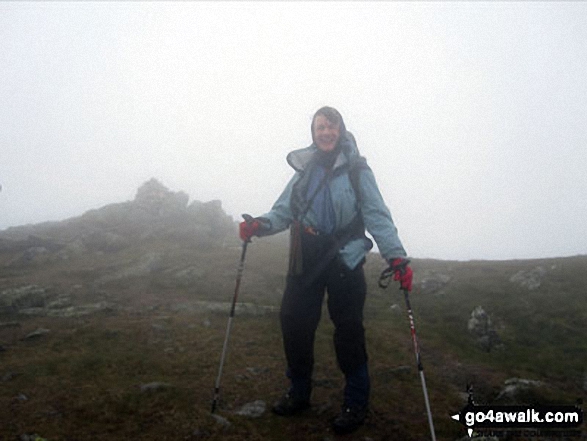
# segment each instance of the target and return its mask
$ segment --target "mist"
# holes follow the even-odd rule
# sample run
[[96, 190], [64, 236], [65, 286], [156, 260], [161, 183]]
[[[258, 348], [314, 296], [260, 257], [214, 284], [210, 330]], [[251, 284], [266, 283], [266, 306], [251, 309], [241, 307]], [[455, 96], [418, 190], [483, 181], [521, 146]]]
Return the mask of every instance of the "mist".
[[374, 173], [409, 256], [445, 259], [518, 259], [568, 256], [587, 253], [587, 126], [583, 120], [587, 105], [587, 4], [578, 2], [431, 2], [383, 3], [239, 2], [154, 2], [40, 3], [0, 2], [0, 228], [69, 218], [104, 205], [133, 199], [138, 187], [153, 176], [173, 191], [186, 191], [194, 201], [222, 200], [223, 209], [237, 221], [242, 213], [259, 215], [269, 210], [294, 172], [285, 161], [287, 152], [311, 144], [310, 121], [314, 111], [325, 104], [338, 108]]

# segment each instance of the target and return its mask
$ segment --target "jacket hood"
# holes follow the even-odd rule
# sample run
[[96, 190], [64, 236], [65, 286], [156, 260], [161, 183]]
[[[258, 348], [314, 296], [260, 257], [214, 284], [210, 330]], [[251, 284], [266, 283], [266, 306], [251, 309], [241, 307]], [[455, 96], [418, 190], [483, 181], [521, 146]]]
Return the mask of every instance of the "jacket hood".
[[[338, 168], [349, 162], [353, 158], [359, 156], [359, 153], [354, 136], [346, 129], [341, 135], [336, 148], [337, 152], [337, 157], [332, 168], [334, 169]], [[315, 143], [313, 143], [308, 147], [292, 151], [287, 155], [286, 159], [288, 163], [296, 172], [303, 172], [319, 150]]]

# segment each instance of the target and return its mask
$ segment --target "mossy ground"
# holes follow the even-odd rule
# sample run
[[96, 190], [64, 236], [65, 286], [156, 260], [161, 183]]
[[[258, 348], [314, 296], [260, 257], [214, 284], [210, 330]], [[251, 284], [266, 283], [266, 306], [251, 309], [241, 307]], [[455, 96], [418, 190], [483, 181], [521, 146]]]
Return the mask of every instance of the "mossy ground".
[[[0, 439], [18, 439], [19, 435], [36, 433], [48, 440], [187, 440], [191, 439], [310, 440], [336, 439], [328, 424], [341, 405], [343, 378], [336, 365], [332, 339], [333, 328], [325, 310], [316, 338], [315, 386], [312, 409], [295, 418], [279, 418], [269, 411], [255, 420], [233, 413], [248, 401], [263, 400], [270, 406], [287, 388], [278, 314], [236, 315], [223, 376], [218, 412], [232, 423], [226, 428], [211, 417], [210, 408], [228, 314], [207, 312], [175, 313], [168, 307], [177, 302], [201, 299], [231, 301], [238, 249], [203, 257], [184, 255], [177, 259], [197, 261], [205, 270], [216, 273], [218, 282], [204, 276], [195, 290], [187, 286], [174, 290], [156, 274], [146, 280], [124, 281], [101, 288], [126, 307], [81, 318], [2, 316], [0, 322], [17, 321], [18, 325], [0, 328], [0, 404]], [[417, 284], [411, 297], [438, 440], [456, 440], [465, 434], [463, 427], [448, 417], [464, 406], [466, 384], [473, 383], [477, 401], [488, 403], [495, 399], [507, 378], [518, 377], [542, 381], [545, 386], [522, 397], [530, 403], [572, 404], [586, 396], [583, 384], [587, 365], [586, 257], [542, 261], [468, 262], [413, 261]], [[372, 385], [371, 414], [361, 430], [340, 439], [413, 441], [428, 439], [428, 426], [403, 298], [394, 285], [385, 291], [375, 287], [380, 265], [374, 256], [365, 267], [370, 283], [365, 318]], [[248, 260], [239, 300], [277, 306], [285, 257], [260, 246]], [[86, 262], [73, 268], [23, 272], [3, 277], [2, 286], [52, 281], [52, 287], [86, 283], [95, 276]], [[467, 321], [473, 308], [481, 304], [494, 319], [504, 348], [484, 353], [467, 332]], [[540, 265], [549, 267], [540, 289], [529, 291], [508, 281], [512, 273]], [[450, 281], [440, 294], [423, 291], [418, 286], [419, 276], [435, 272], [450, 275]], [[22, 339], [37, 328], [47, 328], [51, 332], [34, 340]], [[167, 386], [146, 392], [139, 386], [157, 381]], [[271, 268], [263, 278], [258, 275], [267, 267]]]

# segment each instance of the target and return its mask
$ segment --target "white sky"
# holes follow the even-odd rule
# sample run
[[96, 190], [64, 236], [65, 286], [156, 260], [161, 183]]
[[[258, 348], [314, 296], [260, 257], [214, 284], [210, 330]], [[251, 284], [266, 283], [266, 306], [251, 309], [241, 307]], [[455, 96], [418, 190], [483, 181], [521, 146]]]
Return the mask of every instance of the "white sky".
[[460, 260], [532, 258], [587, 254], [587, 2], [177, 2], [0, 2], [0, 199], [0, 228], [76, 216], [107, 204], [131, 200], [142, 183], [154, 176], [173, 191], [185, 190], [195, 200], [222, 199], [224, 209], [236, 219], [243, 212], [259, 215], [268, 211], [293, 173], [284, 160], [288, 151], [310, 145], [310, 118], [321, 105], [338, 107], [372, 168], [410, 256]]

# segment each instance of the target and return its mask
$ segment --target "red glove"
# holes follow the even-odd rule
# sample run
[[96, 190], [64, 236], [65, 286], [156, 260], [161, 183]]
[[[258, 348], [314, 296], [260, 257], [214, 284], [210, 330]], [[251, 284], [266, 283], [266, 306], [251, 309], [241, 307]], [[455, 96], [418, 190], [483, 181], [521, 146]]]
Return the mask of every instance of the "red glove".
[[244, 221], [239, 224], [239, 235], [242, 240], [248, 242], [251, 238], [257, 234], [261, 227], [261, 223], [257, 220], [253, 220], [248, 222]]
[[404, 289], [410, 291], [412, 290], [413, 271], [409, 265], [409, 260], [401, 258], [397, 258], [390, 262], [391, 267], [394, 272], [394, 281], [399, 281], [401, 289]]

